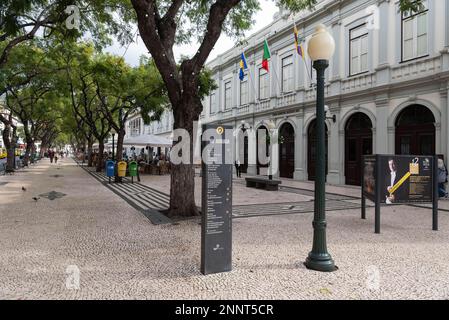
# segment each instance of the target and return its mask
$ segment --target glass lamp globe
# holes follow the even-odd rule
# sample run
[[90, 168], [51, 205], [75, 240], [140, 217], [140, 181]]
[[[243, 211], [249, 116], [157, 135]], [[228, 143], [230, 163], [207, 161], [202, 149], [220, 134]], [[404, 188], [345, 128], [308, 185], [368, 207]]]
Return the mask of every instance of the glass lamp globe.
[[316, 28], [314, 33], [310, 39], [308, 43], [308, 53], [312, 61], [323, 60], [330, 60], [335, 52], [335, 42], [331, 34], [327, 31], [325, 26], [323, 24], [319, 24]]

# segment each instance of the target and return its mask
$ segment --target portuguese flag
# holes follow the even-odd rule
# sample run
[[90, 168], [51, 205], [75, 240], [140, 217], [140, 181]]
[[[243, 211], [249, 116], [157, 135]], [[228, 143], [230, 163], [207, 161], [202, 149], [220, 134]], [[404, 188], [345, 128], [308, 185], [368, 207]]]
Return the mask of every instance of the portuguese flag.
[[264, 68], [268, 73], [269, 69], [269, 60], [271, 57], [271, 56], [267, 40], [265, 40], [264, 43], [264, 51], [262, 63], [262, 68]]

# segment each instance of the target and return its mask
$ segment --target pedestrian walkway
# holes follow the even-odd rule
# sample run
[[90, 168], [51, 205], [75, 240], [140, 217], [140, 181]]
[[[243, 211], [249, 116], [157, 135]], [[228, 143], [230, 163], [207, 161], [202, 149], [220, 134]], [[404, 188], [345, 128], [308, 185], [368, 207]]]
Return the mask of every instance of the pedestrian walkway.
[[[304, 201], [302, 202], [284, 203], [253, 205], [245, 205], [233, 206], [233, 217], [238, 218], [262, 216], [273, 215], [294, 214], [314, 212], [314, 201]], [[332, 211], [354, 209], [360, 209], [361, 207], [360, 203], [356, 203], [337, 200], [327, 200], [325, 204], [326, 211]], [[367, 204], [367, 208], [373, 205]]]
[[[104, 180], [100, 182], [70, 159], [61, 159], [56, 165], [44, 160], [12, 175], [0, 176], [0, 299], [215, 299], [219, 300], [234, 299], [449, 299], [449, 278], [441, 275], [449, 274], [449, 215], [441, 212], [439, 222], [440, 231], [431, 231], [431, 210], [407, 206], [389, 206], [381, 209], [381, 234], [374, 234], [374, 208], [367, 209], [367, 220], [360, 219], [360, 209], [347, 207], [338, 211], [337, 206], [348, 206], [360, 200], [326, 200], [329, 209], [332, 204], [336, 209], [327, 211], [327, 242], [329, 252], [340, 269], [334, 273], [320, 273], [305, 269], [303, 262], [312, 248], [313, 228], [312, 196], [289, 192], [270, 192], [246, 188], [240, 183], [233, 184], [236, 191], [232, 229], [232, 272], [205, 276], [200, 273], [201, 249], [201, 229], [199, 217], [168, 224], [155, 225], [143, 214], [114, 193]], [[160, 192], [169, 177], [141, 177]], [[122, 186], [139, 187], [134, 191], [150, 189], [126, 182]], [[291, 210], [299, 214], [276, 214], [278, 209], [287, 213]], [[255, 216], [259, 211], [274, 214]], [[373, 284], [373, 274], [381, 280]], [[247, 214], [251, 219], [236, 218]], [[248, 210], [239, 215], [239, 210]]]
[[134, 208], [144, 214], [153, 224], [159, 224], [172, 223], [172, 221], [160, 212], [169, 208], [169, 196], [157, 190], [145, 185], [143, 185], [137, 182], [133, 183], [131, 179], [126, 177], [122, 178], [122, 182], [120, 183], [109, 182], [110, 180], [103, 171], [97, 173], [95, 168], [85, 166], [81, 163], [77, 164], [107, 188], [123, 199]]
[[[131, 184], [131, 179], [127, 178], [123, 178], [123, 183], [109, 183], [109, 179], [104, 172], [96, 172], [95, 168], [90, 168], [79, 163], [80, 166], [104, 185], [132, 206], [146, 215], [154, 224], [165, 223], [172, 223], [170, 219], [164, 217], [160, 212], [169, 209], [169, 195], [158, 190], [137, 182]], [[269, 215], [296, 214], [305, 213], [314, 211], [314, 205], [313, 198], [305, 201], [282, 203], [268, 203], [262, 199], [260, 201], [266, 203], [260, 204], [238, 205], [233, 205], [233, 218], [245, 218]], [[361, 208], [360, 200], [355, 202], [345, 200], [356, 200], [356, 197], [349, 196], [331, 193], [326, 193], [326, 211], [353, 209]], [[280, 187], [280, 192], [284, 192], [297, 194], [313, 197], [313, 191], [305, 189], [287, 186], [285, 187]], [[244, 184], [244, 180], [237, 180], [235, 184], [240, 185]], [[251, 193], [254, 189], [246, 189], [246, 192]], [[372, 206], [367, 203], [367, 207]]]

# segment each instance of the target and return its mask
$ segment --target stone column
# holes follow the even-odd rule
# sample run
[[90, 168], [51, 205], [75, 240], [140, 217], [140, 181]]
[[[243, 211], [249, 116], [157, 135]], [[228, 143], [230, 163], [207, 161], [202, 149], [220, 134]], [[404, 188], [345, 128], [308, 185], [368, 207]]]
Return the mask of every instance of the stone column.
[[217, 112], [221, 113], [224, 109], [224, 102], [223, 104], [224, 98], [224, 88], [222, 75], [222, 71], [220, 70], [219, 70], [218, 74], [218, 78], [217, 87], [218, 85], [217, 93], [218, 93], [216, 97]]
[[269, 131], [271, 136], [270, 141], [270, 152], [271, 150], [270, 157], [269, 170], [269, 174], [271, 173], [275, 179], [279, 177], [279, 142], [278, 144], [279, 136], [279, 130], [277, 129], [273, 129]]
[[252, 175], [253, 176], [257, 175], [257, 161], [256, 163], [257, 157], [256, 132], [255, 128], [254, 127], [252, 128], [247, 130], [248, 136], [248, 165], [247, 174], [251, 176]]
[[444, 17], [445, 25], [445, 29], [444, 27], [445, 33], [445, 46], [448, 50], [449, 48], [449, 2], [447, 1], [445, 1], [445, 19]]
[[[330, 111], [332, 115], [335, 114], [337, 118], [337, 122], [335, 123], [331, 120], [327, 120], [326, 123], [328, 127], [328, 169], [327, 182], [334, 184], [342, 184], [340, 166], [341, 161], [340, 156], [342, 146], [340, 144], [340, 138], [339, 125], [338, 127], [340, 117], [339, 112], [339, 107], [333, 107]], [[326, 116], [330, 116], [329, 114]]]
[[[379, 34], [378, 60], [379, 61], [378, 65], [376, 69], [377, 84], [379, 85], [388, 83], [390, 79], [390, 68], [388, 56], [388, 51], [389, 47], [388, 43], [389, 37], [388, 37], [390, 25], [389, 20], [389, 8], [390, 0], [378, 0], [379, 11], [379, 15], [380, 29], [378, 30]], [[400, 30], [397, 31], [400, 32]]]
[[389, 99], [387, 95], [382, 95], [384, 96], [377, 97], [375, 101], [376, 107], [376, 139], [374, 148], [373, 153], [378, 154], [383, 154], [394, 153], [394, 127], [388, 127], [389, 105]]
[[270, 70], [269, 74], [270, 80], [270, 106], [271, 108], [275, 108], [277, 104], [277, 97], [280, 96], [280, 78], [278, 64], [278, 53], [276, 52], [272, 54], [270, 62], [269, 61], [270, 66]]
[[344, 51], [344, 45], [340, 42], [341, 32], [341, 22], [340, 18], [339, 11], [335, 11], [332, 24], [332, 35], [335, 40], [336, 49], [333, 58], [332, 56], [331, 66], [330, 70], [331, 70], [329, 82], [331, 86], [330, 91], [332, 95], [336, 95], [340, 94], [340, 56]]

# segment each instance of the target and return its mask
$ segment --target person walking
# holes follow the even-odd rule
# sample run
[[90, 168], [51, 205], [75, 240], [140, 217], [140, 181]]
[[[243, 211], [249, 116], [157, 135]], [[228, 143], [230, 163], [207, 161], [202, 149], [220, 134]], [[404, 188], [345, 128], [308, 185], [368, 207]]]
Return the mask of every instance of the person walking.
[[240, 178], [241, 176], [241, 166], [240, 161], [238, 158], [235, 162], [236, 172], [236, 176]]
[[446, 181], [447, 183], [448, 172], [443, 160], [442, 159], [438, 159], [438, 188], [439, 198], [443, 197], [447, 198], [448, 197], [448, 193], [446, 192], [445, 185]]
[[50, 162], [53, 163], [54, 155], [55, 155], [53, 150], [49, 150], [48, 154], [50, 159]]

